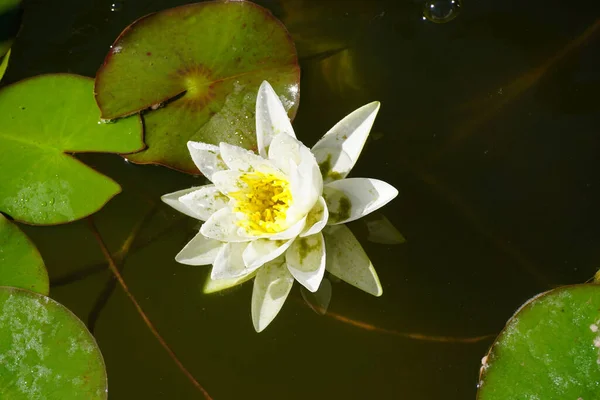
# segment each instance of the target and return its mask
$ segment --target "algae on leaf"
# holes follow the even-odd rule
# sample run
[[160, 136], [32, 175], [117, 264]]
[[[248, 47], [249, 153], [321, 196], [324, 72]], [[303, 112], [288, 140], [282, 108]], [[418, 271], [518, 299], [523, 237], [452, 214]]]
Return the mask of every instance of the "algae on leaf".
[[107, 400], [107, 382], [104, 361], [93, 337], [79, 319], [62, 305], [43, 295], [12, 287], [0, 287], [0, 388], [3, 399], [87, 400]]
[[100, 114], [93, 100], [93, 80], [82, 76], [66, 74], [54, 74], [34, 77], [8, 86], [0, 90], [0, 113], [2, 120], [0, 127], [0, 144], [3, 154], [0, 160], [0, 210], [16, 220], [31, 224], [47, 225], [65, 223], [82, 218], [98, 210], [109, 200], [120, 191], [120, 186], [112, 180], [80, 162], [70, 154], [80, 152], [106, 152], [129, 153], [144, 148], [140, 117], [127, 118], [112, 124], [101, 123]]
[[478, 396], [478, 400], [535, 399], [600, 399], [600, 286], [595, 284], [584, 284], [558, 288], [535, 297], [522, 306], [508, 323], [482, 361]]

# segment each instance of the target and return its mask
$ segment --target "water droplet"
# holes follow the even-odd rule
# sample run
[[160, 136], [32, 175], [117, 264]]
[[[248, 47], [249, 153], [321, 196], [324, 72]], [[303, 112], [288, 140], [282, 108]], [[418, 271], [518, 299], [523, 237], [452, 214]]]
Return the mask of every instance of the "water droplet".
[[116, 12], [120, 11], [123, 7], [123, 2], [113, 2], [110, 7], [110, 11], [115, 12]]
[[462, 4], [462, 0], [429, 0], [424, 3], [423, 18], [435, 23], [446, 23], [457, 17], [460, 11]]

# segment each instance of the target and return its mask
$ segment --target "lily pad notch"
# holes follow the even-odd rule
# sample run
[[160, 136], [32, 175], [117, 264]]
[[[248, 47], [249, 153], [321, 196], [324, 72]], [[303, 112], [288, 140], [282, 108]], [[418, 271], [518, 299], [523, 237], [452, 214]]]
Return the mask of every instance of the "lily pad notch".
[[0, 127], [0, 147], [4, 153], [0, 160], [0, 210], [20, 222], [35, 225], [52, 225], [70, 222], [87, 216], [99, 210], [114, 196], [121, 191], [120, 185], [73, 157], [71, 153], [88, 152], [127, 153], [141, 150], [144, 146], [141, 119], [137, 117], [128, 118], [113, 124], [103, 124], [93, 98], [93, 79], [82, 76], [67, 74], [50, 74], [33, 77], [7, 86], [0, 90], [0, 114], [4, 118]]
[[111, 120], [143, 112], [146, 150], [126, 157], [133, 162], [158, 164], [189, 173], [199, 174], [188, 152], [186, 144], [189, 140], [213, 144], [225, 142], [249, 149], [256, 149], [254, 114], [257, 92], [262, 81], [267, 80], [276, 88], [290, 118], [294, 118], [298, 106], [300, 73], [295, 45], [285, 27], [266, 9], [248, 1], [213, 1], [185, 5], [144, 16], [128, 26], [115, 41], [97, 73], [95, 83], [95, 98], [103, 119]]

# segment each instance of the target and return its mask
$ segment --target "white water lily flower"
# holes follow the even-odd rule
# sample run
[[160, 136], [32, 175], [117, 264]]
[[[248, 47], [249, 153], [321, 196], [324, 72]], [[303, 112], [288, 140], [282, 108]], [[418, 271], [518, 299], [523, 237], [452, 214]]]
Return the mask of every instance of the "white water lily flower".
[[259, 333], [273, 320], [281, 308], [295, 280], [312, 292], [318, 289], [326, 269], [335, 276], [375, 296], [382, 295], [382, 288], [371, 262], [350, 230], [342, 224], [355, 220], [385, 205], [398, 194], [396, 189], [383, 181], [365, 178], [346, 178], [359, 157], [380, 106], [378, 102], [367, 104], [344, 118], [327, 132], [311, 150], [297, 140], [284, 107], [269, 83], [265, 81], [259, 88], [256, 105], [256, 123], [258, 154], [224, 142], [218, 146], [196, 142], [188, 142], [188, 148], [197, 167], [213, 183], [164, 195], [161, 200], [179, 211], [204, 222], [199, 232], [176, 257], [177, 262], [190, 265], [214, 265], [204, 292], [213, 292], [234, 286], [254, 277], [251, 312], [254, 327]]

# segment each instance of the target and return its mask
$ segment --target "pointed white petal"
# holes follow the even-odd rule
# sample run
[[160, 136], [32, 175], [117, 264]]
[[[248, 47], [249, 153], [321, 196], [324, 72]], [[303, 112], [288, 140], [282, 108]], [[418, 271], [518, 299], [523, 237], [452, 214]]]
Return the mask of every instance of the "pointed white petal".
[[220, 192], [215, 185], [206, 185], [195, 191], [185, 194], [179, 198], [179, 202], [183, 204], [189, 210], [194, 214], [192, 216], [200, 220], [205, 221], [214, 213], [227, 205], [229, 201], [229, 198]]
[[254, 283], [252, 296], [251, 311], [254, 328], [258, 333], [266, 328], [277, 315], [284, 303], [293, 285], [294, 279], [287, 269], [284, 263], [276, 259], [275, 261], [267, 264], [258, 270]]
[[286, 111], [276, 93], [268, 82], [263, 81], [259, 89], [256, 102], [256, 123], [257, 141], [259, 153], [262, 157], [266, 158], [268, 153], [267, 150], [274, 136], [283, 133], [296, 137]]
[[268, 160], [250, 151], [237, 146], [222, 142], [219, 147], [220, 148], [221, 156], [223, 160], [231, 170], [243, 172], [250, 172], [256, 170], [262, 171], [269, 170], [273, 170], [273, 164]]
[[367, 178], [349, 178], [328, 183], [324, 186], [323, 197], [325, 198], [329, 212], [329, 220], [327, 224], [332, 225], [353, 221], [382, 207], [398, 195], [398, 191], [394, 187], [383, 181]]
[[[183, 196], [201, 189], [203, 186], [198, 187], [194, 187], [186, 189], [181, 190], [161, 196], [161, 200], [165, 203], [178, 211], [194, 218], [199, 219], [199, 215], [178, 200]], [[211, 184], [206, 186], [212, 186]]]
[[301, 238], [297, 238], [286, 252], [286, 262], [289, 270], [296, 280], [310, 291], [314, 292], [318, 289], [324, 274], [326, 257], [324, 240], [321, 232], [314, 235]]
[[331, 300], [332, 292], [332, 287], [331, 283], [328, 278], [323, 278], [319, 287], [317, 291], [313, 293], [309, 291], [304, 287], [301, 287], [301, 293], [302, 297], [308, 306], [319, 315], [326, 315]]
[[226, 165], [223, 161], [220, 155], [219, 147], [214, 145], [198, 142], [188, 141], [187, 144], [192, 159], [202, 174], [212, 181], [212, 175], [216, 172], [227, 169]]
[[175, 260], [180, 263], [188, 265], [209, 265], [213, 263], [223, 243], [215, 240], [204, 237], [201, 233], [198, 233], [191, 241], [187, 243], [181, 251], [176, 255]]
[[243, 261], [242, 255], [248, 244], [247, 242], [245, 243], [228, 243], [224, 244], [217, 255], [213, 265], [213, 268], [211, 272], [211, 279], [216, 280], [238, 278], [246, 275], [254, 271], [247, 268], [246, 267]]
[[375, 296], [381, 296], [383, 290], [376, 272], [367, 255], [349, 228], [344, 225], [328, 226], [324, 230], [327, 252], [327, 259], [326, 268], [331, 274], [360, 289]]
[[291, 160], [296, 165], [300, 165], [301, 159], [300, 148], [305, 146], [295, 138], [289, 135], [278, 135], [273, 138], [268, 151], [268, 157], [271, 162], [287, 175], [291, 172], [289, 170]]
[[250, 242], [243, 254], [243, 260], [248, 269], [255, 269], [279, 256], [285, 252], [294, 240], [281, 241], [277, 240], [260, 239]]
[[[327, 163], [328, 157], [330, 165], [337, 165], [335, 170], [339, 175], [338, 179], [346, 177], [355, 164], [362, 150], [380, 107], [380, 102], [373, 102], [361, 107], [345, 117], [327, 132], [315, 145], [312, 150], [315, 155], [319, 164]], [[350, 159], [350, 163], [339, 163], [338, 160], [343, 151]], [[324, 176], [325, 181], [331, 179]], [[329, 149], [326, 151], [321, 151], [321, 149]]]
[[215, 185], [220, 192], [226, 194], [239, 191], [244, 189], [248, 186], [239, 178], [245, 173], [235, 170], [226, 170], [224, 171], [220, 171], [214, 174], [212, 180]]
[[209, 294], [217, 292], [231, 288], [241, 284], [253, 278], [256, 274], [256, 270], [248, 274], [235, 278], [213, 280], [210, 275], [207, 278], [203, 287], [203, 294]]
[[323, 197], [321, 195], [312, 210], [308, 213], [304, 232], [299, 235], [303, 237], [315, 234], [321, 231], [325, 226], [329, 218], [329, 214], [326, 203]]
[[352, 160], [349, 155], [342, 150], [322, 147], [312, 150], [312, 151], [318, 163], [323, 180], [326, 183], [345, 178], [356, 162]]
[[225, 242], [242, 242], [250, 240], [247, 236], [243, 235], [243, 230], [236, 224], [239, 220], [238, 216], [234, 213], [230, 207], [225, 207], [214, 213], [201, 227], [200, 231], [205, 237]]
[[306, 147], [302, 146], [300, 150], [301, 163], [297, 166], [290, 161], [290, 190], [293, 198], [293, 202], [287, 212], [288, 219], [297, 220], [302, 217], [306, 216], [316, 203], [323, 190], [323, 183], [319, 168], [314, 157]]

